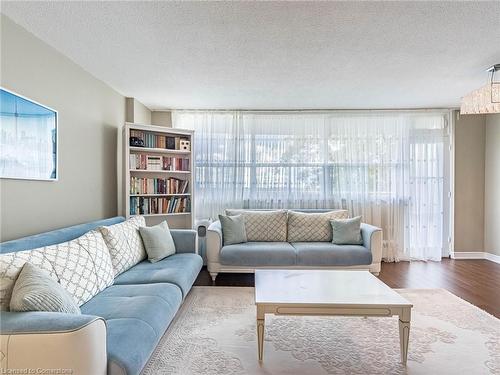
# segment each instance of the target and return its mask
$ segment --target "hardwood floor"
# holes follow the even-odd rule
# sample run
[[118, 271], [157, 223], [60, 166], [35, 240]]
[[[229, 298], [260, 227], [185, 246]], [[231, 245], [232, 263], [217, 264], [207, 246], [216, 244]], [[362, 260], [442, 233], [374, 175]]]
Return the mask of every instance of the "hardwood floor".
[[[414, 262], [382, 263], [382, 269], [379, 276], [381, 280], [392, 288], [441, 288], [446, 289], [461, 298], [475, 305], [500, 319], [500, 265], [487, 260], [459, 260], [443, 259], [443, 262]], [[218, 274], [215, 286], [254, 286], [254, 274]], [[196, 280], [195, 285], [213, 285], [205, 266]]]

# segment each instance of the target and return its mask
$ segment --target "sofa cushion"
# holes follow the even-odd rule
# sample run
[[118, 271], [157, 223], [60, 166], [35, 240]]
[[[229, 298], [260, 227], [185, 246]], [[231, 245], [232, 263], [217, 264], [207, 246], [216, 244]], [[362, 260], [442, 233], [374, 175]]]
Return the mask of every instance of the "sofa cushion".
[[0, 308], [7, 311], [14, 283], [25, 263], [28, 262], [45, 271], [72, 295], [78, 306], [82, 305], [99, 292], [112, 284], [114, 274], [108, 249], [99, 231], [90, 231], [79, 238], [66, 242], [37, 249], [14, 252], [0, 255]]
[[10, 311], [16, 311], [20, 312], [35, 311], [60, 312], [74, 314], [80, 314], [80, 310], [73, 298], [61, 285], [54, 280], [44, 271], [29, 263], [25, 263], [14, 285], [10, 302]]
[[361, 215], [353, 218], [345, 219], [332, 220], [330, 221], [332, 229], [332, 243], [339, 245], [363, 245], [363, 239], [361, 233]]
[[256, 211], [236, 209], [226, 209], [226, 215], [233, 216], [242, 215], [245, 221], [245, 226], [247, 241], [252, 242], [262, 241], [263, 242], [285, 242], [287, 234], [287, 210], [261, 211]]
[[115, 285], [134, 284], [159, 283], [171, 283], [177, 285], [182, 291], [184, 298], [191, 288], [203, 265], [203, 260], [199, 255], [186, 253], [187, 254], [175, 254], [155, 263], [151, 263], [148, 261], [143, 261], [120, 275], [115, 280]]
[[369, 249], [358, 245], [336, 245], [332, 243], [324, 242], [296, 242], [291, 244], [296, 249], [297, 255], [297, 265], [302, 266], [342, 266], [365, 265], [370, 265], [372, 262], [372, 255]]
[[220, 254], [220, 263], [224, 265], [245, 266], [291, 266], [296, 264], [296, 255], [294, 247], [286, 242], [248, 242], [245, 243], [230, 245], [222, 247]]
[[174, 241], [171, 234], [167, 221], [164, 221], [157, 225], [149, 227], [140, 227], [139, 229], [142, 240], [148, 256], [148, 260], [152, 263], [156, 262], [169, 256], [175, 254], [176, 250]]
[[108, 226], [104, 226], [99, 228], [109, 249], [112, 263], [114, 269], [115, 277], [138, 263], [146, 258], [146, 252], [138, 228], [146, 226], [144, 216], [135, 216], [121, 223]]
[[13, 288], [16, 280], [24, 265], [24, 264], [28, 262], [37, 267], [47, 272], [50, 277], [56, 281], [58, 281], [57, 276], [51, 264], [44, 255], [44, 248], [31, 250], [19, 251], [0, 255], [0, 309], [4, 311], [8, 311]]
[[287, 242], [332, 242], [332, 230], [330, 220], [337, 219], [346, 219], [349, 213], [345, 210], [335, 210], [327, 212], [315, 213], [306, 213], [289, 210], [288, 213], [288, 227]]
[[174, 317], [180, 306], [182, 299], [181, 291], [176, 285], [164, 283], [156, 284], [126, 285], [113, 285], [105, 290], [81, 307], [83, 314], [99, 316], [106, 319], [107, 333], [108, 368], [121, 368], [127, 374], [139, 374], [148, 360], [160, 339]]
[[245, 220], [241, 214], [239, 215], [231, 216], [219, 215], [219, 220], [221, 224], [223, 239], [223, 243], [227, 245], [236, 244], [247, 242], [247, 238], [245, 226]]

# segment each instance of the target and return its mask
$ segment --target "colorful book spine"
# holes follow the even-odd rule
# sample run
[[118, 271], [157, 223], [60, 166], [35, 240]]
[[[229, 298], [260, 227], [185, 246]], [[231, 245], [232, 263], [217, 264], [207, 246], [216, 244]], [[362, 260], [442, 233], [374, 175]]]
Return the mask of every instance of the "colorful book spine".
[[146, 131], [136, 130], [130, 129], [130, 137], [133, 137], [141, 139], [144, 141], [144, 147], [149, 148], [156, 148], [176, 150], [181, 150], [181, 140], [189, 140], [188, 138], [176, 136], [167, 136]]
[[130, 181], [130, 195], [151, 194], [188, 194], [189, 184], [189, 180], [183, 180], [171, 177], [166, 179], [158, 178], [142, 178], [131, 176]]
[[168, 197], [162, 198], [140, 197], [130, 197], [130, 214], [133, 215], [156, 214], [181, 213], [186, 213], [190, 212], [190, 197]]
[[155, 170], [178, 171], [190, 171], [190, 159], [177, 157], [163, 156], [140, 154], [131, 154], [129, 157], [129, 163], [130, 169], [135, 170]]

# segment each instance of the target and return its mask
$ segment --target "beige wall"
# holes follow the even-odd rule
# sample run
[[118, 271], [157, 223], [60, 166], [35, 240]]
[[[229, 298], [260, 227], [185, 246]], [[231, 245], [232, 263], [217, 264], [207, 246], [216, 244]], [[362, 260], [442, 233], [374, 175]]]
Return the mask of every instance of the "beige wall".
[[60, 53], [2, 15], [1, 20], [1, 86], [53, 108], [59, 111], [59, 171], [59, 180], [54, 182], [14, 180], [0, 180], [1, 196], [0, 237], [2, 241], [87, 221], [117, 215], [117, 156], [118, 132], [125, 120], [125, 98], [102, 82], [92, 76]]
[[151, 111], [145, 106], [140, 102], [135, 99], [134, 100], [134, 122], [137, 123], [141, 124], [150, 125], [151, 123]]
[[485, 169], [485, 219], [484, 242], [484, 247], [485, 251], [495, 254], [500, 256], [500, 114], [486, 115], [486, 124]]
[[126, 98], [126, 121], [132, 123], [148, 125], [152, 124], [151, 119], [151, 111], [145, 106], [140, 102], [134, 98]]
[[157, 125], [161, 126], [172, 127], [172, 119], [171, 112], [169, 111], [153, 111], [151, 114], [151, 120], [153, 125]]
[[467, 251], [484, 251], [484, 198], [485, 176], [485, 115], [461, 115], [457, 120], [455, 126], [455, 196], [454, 219], [454, 252]]

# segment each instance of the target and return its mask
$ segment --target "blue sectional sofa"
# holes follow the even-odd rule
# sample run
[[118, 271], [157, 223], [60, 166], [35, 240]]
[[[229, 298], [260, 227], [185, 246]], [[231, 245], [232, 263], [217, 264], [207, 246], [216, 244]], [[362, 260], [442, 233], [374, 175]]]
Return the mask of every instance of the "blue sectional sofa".
[[[1, 312], [0, 319], [2, 351], [1, 368], [71, 368], [73, 374], [86, 373], [93, 375], [106, 374], [139, 374], [142, 370], [159, 341], [173, 319], [191, 288], [202, 266], [202, 259], [197, 253], [197, 238], [195, 230], [171, 230], [177, 253], [154, 264], [144, 260], [116, 277], [113, 284], [96, 295], [81, 307], [82, 315], [47, 312]], [[95, 228], [114, 224], [124, 221], [124, 217], [115, 217], [110, 219], [102, 220], [65, 228], [0, 244], [1, 254], [53, 245], [74, 239]]]

